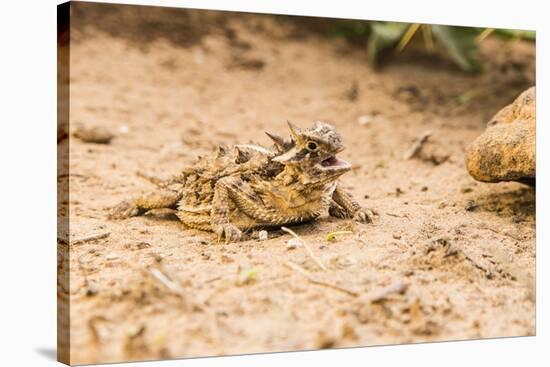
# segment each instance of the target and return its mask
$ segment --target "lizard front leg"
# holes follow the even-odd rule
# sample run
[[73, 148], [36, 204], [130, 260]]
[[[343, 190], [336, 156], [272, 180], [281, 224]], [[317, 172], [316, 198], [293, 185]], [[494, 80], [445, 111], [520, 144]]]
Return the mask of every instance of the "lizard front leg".
[[231, 206], [230, 187], [234, 179], [230, 177], [223, 178], [216, 182], [212, 204], [210, 218], [211, 216], [211, 227], [214, 233], [216, 233], [218, 237], [218, 241], [220, 241], [222, 237], [225, 237], [226, 243], [232, 241], [238, 241], [242, 238], [242, 233], [234, 224], [230, 223], [229, 217]]
[[371, 210], [361, 207], [359, 203], [354, 200], [349, 194], [345, 192], [338, 186], [337, 186], [332, 195], [332, 201], [328, 211], [330, 215], [340, 218], [352, 218], [358, 222], [367, 223], [371, 223], [373, 220], [374, 214]]
[[332, 199], [329, 208], [329, 215], [337, 218], [344, 219], [350, 219], [351, 217], [350, 213], [340, 205]]
[[175, 207], [182, 196], [181, 193], [168, 190], [158, 190], [140, 196], [131, 200], [126, 200], [120, 203], [111, 209], [109, 216], [110, 219], [123, 219], [140, 215], [148, 211], [152, 211], [160, 209], [171, 209]]

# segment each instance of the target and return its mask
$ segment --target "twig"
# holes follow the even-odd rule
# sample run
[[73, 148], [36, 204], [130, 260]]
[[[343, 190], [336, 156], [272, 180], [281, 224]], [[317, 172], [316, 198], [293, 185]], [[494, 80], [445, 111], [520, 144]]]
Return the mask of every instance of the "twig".
[[78, 244], [95, 240], [106, 238], [110, 236], [111, 232], [106, 232], [104, 233], [103, 233], [92, 235], [87, 236], [75, 239], [72, 241], [71, 242], [72, 245]]
[[290, 229], [286, 227], [282, 226], [281, 229], [282, 230], [290, 234], [300, 241], [307, 251], [310, 256], [315, 262], [322, 270], [326, 271], [328, 270], [325, 266], [313, 252], [312, 250], [307, 243], [298, 236], [295, 232]]
[[399, 215], [394, 213], [388, 212], [384, 213], [389, 216], [400, 218], [405, 218], [409, 220], [410, 220], [409, 216], [407, 214]]
[[178, 294], [180, 293], [180, 290], [178, 285], [170, 279], [162, 272], [159, 269], [155, 268], [150, 268], [149, 270], [152, 275], [167, 288], [171, 291]]
[[214, 282], [219, 280], [222, 279], [222, 276], [216, 276], [214, 277], [209, 279], [204, 282], [204, 284], [206, 284]]
[[354, 297], [358, 297], [360, 295], [356, 292], [348, 289], [334, 284], [321, 281], [314, 278], [309, 272], [293, 262], [288, 261], [283, 264], [291, 269], [299, 273], [309, 280], [311, 283], [330, 288], [340, 291]]
[[405, 153], [403, 157], [404, 160], [408, 160], [411, 159], [417, 155], [420, 151], [422, 147], [427, 141], [432, 134], [430, 131], [425, 131], [418, 137], [412, 145]]
[[70, 173], [65, 173], [59, 174], [58, 173], [57, 178], [72, 177], [77, 177], [86, 178], [89, 176], [82, 174], [76, 173], [72, 173], [68, 172]]
[[460, 249], [460, 250], [464, 256], [465, 259], [477, 269], [483, 272], [485, 276], [485, 277], [489, 279], [493, 277], [494, 275], [488, 268], [483, 266], [476, 261], [470, 256], [462, 249]]

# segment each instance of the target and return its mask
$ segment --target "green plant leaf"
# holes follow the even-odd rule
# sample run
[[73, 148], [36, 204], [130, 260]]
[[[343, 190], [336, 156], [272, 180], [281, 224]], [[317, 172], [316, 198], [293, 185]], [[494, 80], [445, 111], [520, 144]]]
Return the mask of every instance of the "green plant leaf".
[[336, 23], [332, 29], [330, 30], [330, 34], [341, 37], [344, 37], [350, 39], [362, 38], [364, 39], [369, 36], [370, 32], [370, 27], [368, 22], [348, 21], [341, 21]]
[[395, 46], [409, 27], [409, 23], [383, 22], [371, 22], [371, 33], [368, 42], [368, 52], [369, 60], [372, 64], [376, 64], [381, 53]]
[[432, 25], [431, 28], [433, 34], [437, 41], [445, 47], [450, 57], [459, 67], [468, 72], [477, 72], [481, 71], [481, 66], [479, 62], [479, 47], [475, 40], [478, 33], [472, 28], [437, 25]]
[[536, 33], [535, 31], [525, 30], [503, 29], [496, 29], [494, 33], [502, 37], [508, 38], [532, 40], [532, 41], [536, 40]]
[[344, 230], [340, 231], [337, 231], [331, 232], [327, 234], [326, 240], [331, 242], [336, 240], [336, 236], [338, 235], [353, 234], [353, 232], [348, 230]]

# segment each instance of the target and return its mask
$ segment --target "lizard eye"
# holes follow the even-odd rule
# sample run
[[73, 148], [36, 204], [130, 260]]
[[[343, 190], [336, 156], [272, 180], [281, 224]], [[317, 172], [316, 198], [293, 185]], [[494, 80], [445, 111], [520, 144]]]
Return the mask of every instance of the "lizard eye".
[[317, 148], [317, 144], [314, 142], [311, 141], [307, 143], [307, 148], [312, 151], [315, 151]]

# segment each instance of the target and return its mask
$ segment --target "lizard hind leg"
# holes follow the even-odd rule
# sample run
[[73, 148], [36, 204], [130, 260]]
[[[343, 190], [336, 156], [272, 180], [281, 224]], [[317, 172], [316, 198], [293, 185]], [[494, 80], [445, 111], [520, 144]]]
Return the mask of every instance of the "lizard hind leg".
[[151, 210], [166, 209], [173, 209], [181, 198], [181, 194], [173, 191], [163, 190], [157, 190], [159, 191], [150, 192], [133, 199], [123, 201], [111, 209], [109, 215], [109, 219], [123, 219], [135, 216], [141, 215]]
[[211, 223], [210, 218], [210, 214], [198, 213], [194, 213], [183, 210], [177, 210], [176, 215], [185, 226], [189, 228], [197, 229], [205, 231], [212, 231]]

